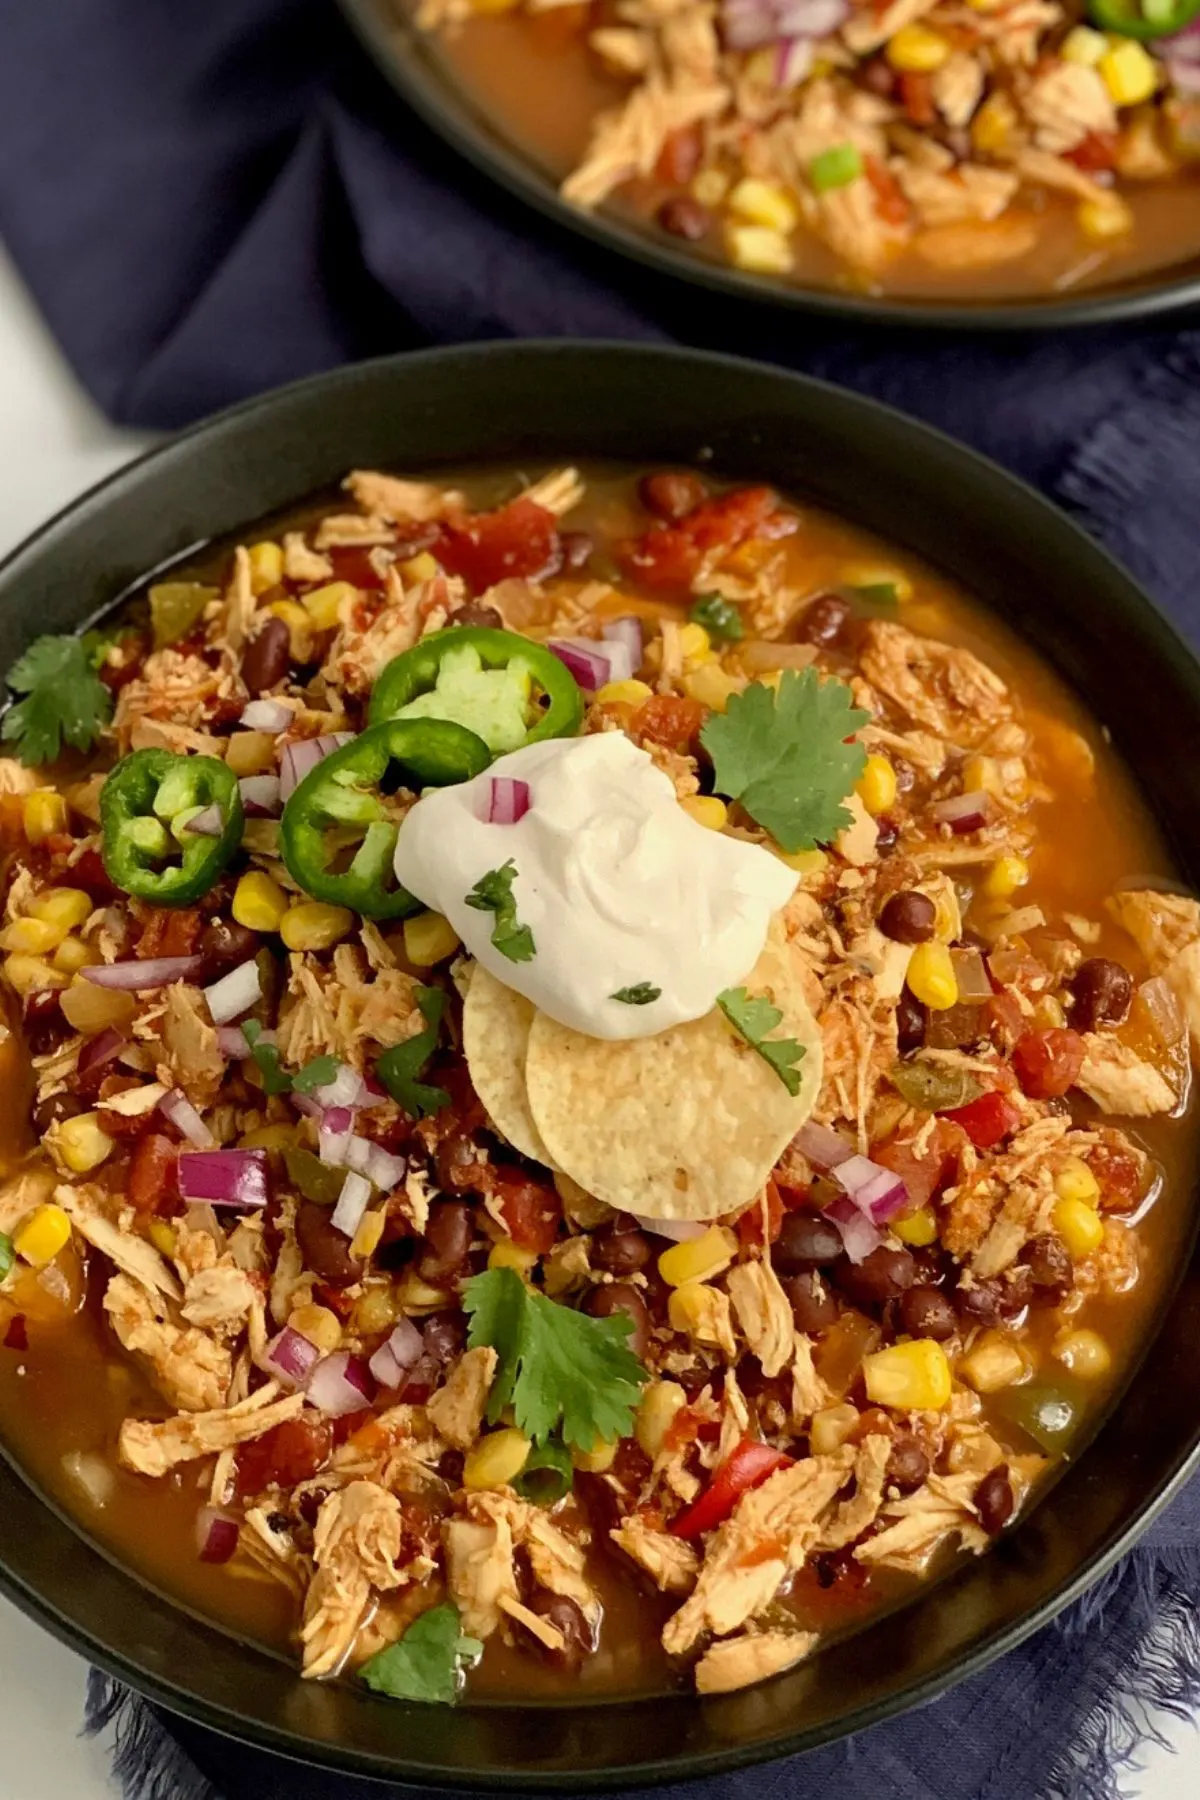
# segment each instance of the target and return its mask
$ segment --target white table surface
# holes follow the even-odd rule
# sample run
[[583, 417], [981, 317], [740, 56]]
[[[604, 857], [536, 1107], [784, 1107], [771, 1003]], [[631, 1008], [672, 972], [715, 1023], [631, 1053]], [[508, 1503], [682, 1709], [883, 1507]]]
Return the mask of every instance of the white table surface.
[[[150, 435], [115, 429], [103, 419], [76, 383], [0, 250], [0, 556], [73, 497], [145, 447]], [[0, 1793], [4, 1800], [113, 1800], [104, 1745], [79, 1738], [86, 1665], [0, 1598]], [[1128, 1783], [1144, 1800], [1195, 1800], [1200, 1790], [1200, 1742], [1194, 1724], [1165, 1717], [1156, 1723], [1180, 1753], [1174, 1756], [1152, 1744], [1145, 1753], [1142, 1773]]]

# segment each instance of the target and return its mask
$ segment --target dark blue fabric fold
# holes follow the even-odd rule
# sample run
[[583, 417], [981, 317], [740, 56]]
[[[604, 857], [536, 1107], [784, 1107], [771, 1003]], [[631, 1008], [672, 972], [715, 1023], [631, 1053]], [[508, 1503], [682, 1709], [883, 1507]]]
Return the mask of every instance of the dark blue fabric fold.
[[[279, 382], [365, 356], [440, 341], [544, 335], [662, 338], [757, 355], [854, 386], [951, 430], [1058, 497], [1136, 571], [1197, 644], [1200, 640], [1192, 487], [1200, 444], [1200, 332], [1165, 325], [1038, 338], [867, 332], [735, 304], [625, 264], [529, 211], [466, 166], [404, 109], [369, 66], [328, 0], [205, 0], [203, 7], [152, 0], [59, 0], [52, 6], [9, 4], [0, 11], [0, 231], [78, 377], [114, 420], [171, 427]], [[1200, 1704], [1200, 1488], [1177, 1498], [1131, 1556], [1058, 1623], [939, 1701], [845, 1746], [674, 1792], [695, 1800], [775, 1800], [831, 1792], [857, 1800], [1115, 1800], [1145, 1738], [1147, 1704], [1186, 1714]], [[96, 1678], [90, 1718], [119, 1725], [118, 1774], [129, 1800], [366, 1800], [379, 1789], [283, 1763], [156, 1713]]]

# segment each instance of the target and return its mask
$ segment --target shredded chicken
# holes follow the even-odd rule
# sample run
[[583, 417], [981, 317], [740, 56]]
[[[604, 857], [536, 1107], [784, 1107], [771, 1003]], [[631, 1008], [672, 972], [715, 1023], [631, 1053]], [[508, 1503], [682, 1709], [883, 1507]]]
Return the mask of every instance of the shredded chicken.
[[713, 1644], [700, 1659], [695, 1668], [696, 1688], [702, 1694], [716, 1694], [737, 1690], [793, 1667], [810, 1654], [817, 1642], [817, 1633], [775, 1630], [752, 1636], [744, 1635]]
[[444, 1386], [430, 1398], [427, 1409], [430, 1422], [448, 1444], [463, 1450], [469, 1448], [479, 1434], [490, 1388], [498, 1362], [497, 1352], [489, 1346], [483, 1346], [469, 1351], [461, 1358]]
[[126, 1275], [118, 1273], [109, 1283], [104, 1296], [104, 1310], [122, 1347], [147, 1363], [156, 1385], [170, 1404], [185, 1412], [204, 1413], [220, 1409], [226, 1401], [232, 1374], [232, 1361], [228, 1345], [193, 1325], [183, 1328], [171, 1322], [162, 1299]]
[[904, 627], [886, 620], [874, 620], [867, 628], [861, 659], [863, 670], [872, 684], [918, 724], [936, 733], [942, 739], [966, 748], [977, 747], [999, 725], [1012, 716], [1008, 692], [1003, 682], [970, 651], [917, 636]]
[[694, 1548], [684, 1540], [650, 1526], [638, 1514], [632, 1514], [610, 1533], [615, 1544], [651, 1577], [661, 1592], [685, 1594], [694, 1586], [699, 1566], [699, 1559]]
[[403, 1539], [402, 1507], [394, 1495], [368, 1481], [355, 1481], [327, 1498], [321, 1507], [314, 1532], [315, 1573], [305, 1601], [301, 1638], [304, 1653], [303, 1670], [305, 1678], [314, 1679], [336, 1673], [347, 1659], [374, 1595], [400, 1587], [412, 1579], [412, 1572], [400, 1563]]
[[794, 1353], [796, 1333], [791, 1305], [770, 1263], [756, 1260], [737, 1264], [728, 1273], [726, 1284], [743, 1335], [767, 1377], [776, 1376], [791, 1362]]
[[179, 1465], [255, 1439], [301, 1411], [305, 1397], [300, 1393], [278, 1397], [278, 1386], [272, 1382], [233, 1406], [205, 1412], [184, 1413], [162, 1422], [126, 1418], [121, 1425], [119, 1436], [119, 1457], [124, 1466], [142, 1474], [158, 1478]]

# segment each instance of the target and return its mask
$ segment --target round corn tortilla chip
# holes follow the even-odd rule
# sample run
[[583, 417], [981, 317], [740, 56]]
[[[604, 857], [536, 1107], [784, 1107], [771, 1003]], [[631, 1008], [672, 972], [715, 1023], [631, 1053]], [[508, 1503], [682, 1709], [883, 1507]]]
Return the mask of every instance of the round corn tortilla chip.
[[473, 1086], [496, 1129], [518, 1152], [552, 1169], [556, 1166], [534, 1122], [526, 1090], [525, 1066], [529, 1036], [536, 1010], [532, 1002], [498, 980], [478, 962], [473, 967], [463, 1009], [463, 1047]]
[[651, 1037], [617, 1042], [586, 1037], [538, 1013], [530, 1031], [525, 1071], [528, 1100], [534, 1123], [556, 1164], [587, 1191], [617, 1209], [662, 1219], [709, 1219], [745, 1206], [759, 1193], [787, 1143], [811, 1113], [822, 1083], [821, 1032], [804, 998], [800, 964], [781, 942], [771, 939], [745, 984], [752, 994], [766, 994], [784, 1015], [769, 1037], [793, 1037], [804, 1046], [799, 1094], [794, 1097], [765, 1060], [738, 1034], [719, 1011]]

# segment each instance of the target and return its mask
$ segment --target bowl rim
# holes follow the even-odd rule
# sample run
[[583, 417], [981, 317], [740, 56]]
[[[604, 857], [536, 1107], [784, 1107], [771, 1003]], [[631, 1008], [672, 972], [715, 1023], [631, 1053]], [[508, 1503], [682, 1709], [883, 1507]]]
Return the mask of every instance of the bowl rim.
[[[1200, 1466], [1200, 1414], [1170, 1453], [1149, 1496], [1040, 1602], [1014, 1619], [985, 1628], [969, 1650], [880, 1698], [817, 1725], [787, 1724], [768, 1740], [571, 1772], [529, 1767], [465, 1771], [325, 1741], [206, 1696], [96, 1634], [11, 1563], [13, 1552], [0, 1541], [0, 1590], [63, 1642], [146, 1697], [186, 1719], [298, 1761], [395, 1782], [463, 1790], [603, 1792], [634, 1785], [655, 1786], [721, 1774], [825, 1745], [925, 1704], [1014, 1648], [1069, 1606], [1125, 1554]], [[1083, 568], [1105, 569], [1124, 592], [1159, 657], [1170, 658], [1200, 717], [1200, 662], [1165, 613], [1103, 545], [1025, 480], [931, 425], [834, 383], [743, 358], [682, 347], [603, 340], [550, 339], [476, 344], [386, 356], [316, 374], [241, 402], [148, 449], [62, 507], [0, 560], [0, 589], [22, 577], [25, 561], [56, 552], [61, 529], [104, 511], [112, 499], [136, 492], [147, 472], [187, 463], [194, 448], [286, 411], [297, 400], [315, 404], [342, 390], [369, 389], [382, 373], [403, 368], [418, 382], [425, 369], [447, 369], [468, 379], [475, 366], [500, 360], [545, 366], [579, 357], [650, 371], [665, 365], [753, 377], [831, 400], [864, 428], [883, 418], [931, 455], [951, 456], [1030, 517], [1040, 517]], [[240, 1652], [276, 1654], [167, 1595], [86, 1531], [0, 1443], [0, 1457], [39, 1515], [47, 1512], [86, 1552], [107, 1562], [121, 1581], [207, 1626]], [[496, 1700], [479, 1701], [462, 1710], [495, 1715], [507, 1711], [559, 1715], [577, 1703], [534, 1698], [513, 1709]], [[1160, 1334], [1153, 1330], [1095, 1428], [1100, 1432]], [[620, 1696], [589, 1701], [587, 1710], [661, 1705], [661, 1695], [640, 1700]], [[1166, 1318], [1172, 1290], [1166, 1291], [1159, 1318]], [[1188, 1258], [1181, 1256], [1176, 1277], [1183, 1282]]]
[[1035, 297], [974, 302], [861, 296], [832, 289], [787, 285], [676, 249], [653, 232], [604, 211], [586, 212], [564, 201], [551, 181], [498, 123], [492, 123], [444, 68], [406, 9], [385, 20], [383, 9], [395, 0], [336, 0], [353, 33], [390, 86], [445, 141], [479, 171], [551, 221], [615, 255], [681, 283], [763, 307], [863, 325], [920, 330], [1023, 332], [1120, 324], [1181, 313], [1200, 304], [1200, 252], [1191, 274], [1156, 276], [1153, 270], [1117, 288], [1089, 290], [1075, 298]]

